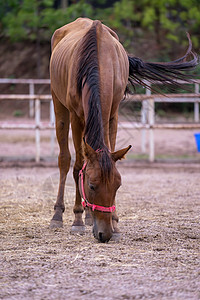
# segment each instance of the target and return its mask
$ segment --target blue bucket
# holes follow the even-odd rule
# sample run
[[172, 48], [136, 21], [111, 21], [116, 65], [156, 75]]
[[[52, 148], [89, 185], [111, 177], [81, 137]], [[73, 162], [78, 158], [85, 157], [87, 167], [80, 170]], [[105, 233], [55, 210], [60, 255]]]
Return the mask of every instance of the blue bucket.
[[197, 134], [194, 134], [196, 142], [197, 147], [197, 151], [200, 152], [200, 133], [195, 133]]

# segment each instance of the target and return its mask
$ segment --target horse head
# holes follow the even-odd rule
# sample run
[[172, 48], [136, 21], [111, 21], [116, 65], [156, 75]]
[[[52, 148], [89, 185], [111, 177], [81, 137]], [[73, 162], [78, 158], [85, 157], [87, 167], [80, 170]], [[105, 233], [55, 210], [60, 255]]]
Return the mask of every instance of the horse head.
[[108, 148], [95, 150], [86, 143], [84, 145], [85, 162], [83, 167], [79, 175], [79, 188], [83, 201], [83, 206], [87, 206], [91, 209], [91, 213], [93, 218], [93, 233], [95, 238], [102, 242], [108, 242], [112, 236], [114, 230], [112, 222], [112, 215], [115, 210], [115, 199], [116, 193], [121, 184], [121, 177], [116, 167], [116, 161], [122, 159], [131, 147], [129, 146], [116, 152], [111, 153], [106, 149]]

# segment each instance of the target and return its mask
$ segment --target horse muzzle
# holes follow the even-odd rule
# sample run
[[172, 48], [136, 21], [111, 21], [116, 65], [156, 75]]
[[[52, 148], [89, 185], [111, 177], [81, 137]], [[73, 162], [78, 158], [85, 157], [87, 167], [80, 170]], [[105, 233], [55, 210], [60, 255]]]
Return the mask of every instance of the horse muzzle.
[[98, 239], [98, 241], [103, 243], [107, 242], [111, 239], [112, 235], [112, 231], [111, 226], [106, 226], [101, 224], [97, 225], [97, 223], [95, 219], [94, 218], [93, 230], [93, 234], [96, 239]]

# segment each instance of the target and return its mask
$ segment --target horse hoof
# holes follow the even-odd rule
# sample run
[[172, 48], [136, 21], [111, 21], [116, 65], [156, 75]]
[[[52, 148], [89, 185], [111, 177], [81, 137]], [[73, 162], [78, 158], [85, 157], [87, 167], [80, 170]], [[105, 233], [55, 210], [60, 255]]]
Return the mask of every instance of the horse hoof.
[[71, 229], [70, 233], [73, 234], [78, 234], [83, 235], [85, 232], [85, 226], [81, 226], [83, 225], [79, 226], [73, 225], [71, 228]]
[[93, 224], [93, 219], [89, 217], [85, 218], [85, 225], [90, 226], [94, 225]]
[[110, 240], [113, 241], [119, 241], [121, 237], [121, 236], [120, 232], [114, 232]]
[[61, 221], [51, 220], [50, 225], [50, 229], [61, 228], [63, 227], [63, 222]]

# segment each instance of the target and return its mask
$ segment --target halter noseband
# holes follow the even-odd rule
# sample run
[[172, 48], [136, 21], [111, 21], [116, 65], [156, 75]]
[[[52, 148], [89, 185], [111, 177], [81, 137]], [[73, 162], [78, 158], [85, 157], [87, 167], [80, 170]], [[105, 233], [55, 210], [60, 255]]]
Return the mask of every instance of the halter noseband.
[[82, 204], [84, 208], [86, 207], [90, 207], [92, 210], [93, 211], [95, 210], [103, 212], [108, 212], [110, 213], [115, 211], [115, 207], [114, 205], [110, 207], [108, 207], [100, 206], [95, 204], [91, 204], [86, 198], [84, 187], [84, 177], [83, 170], [86, 168], [87, 162], [85, 162], [82, 168], [79, 172], [79, 174], [81, 182], [82, 201]]

